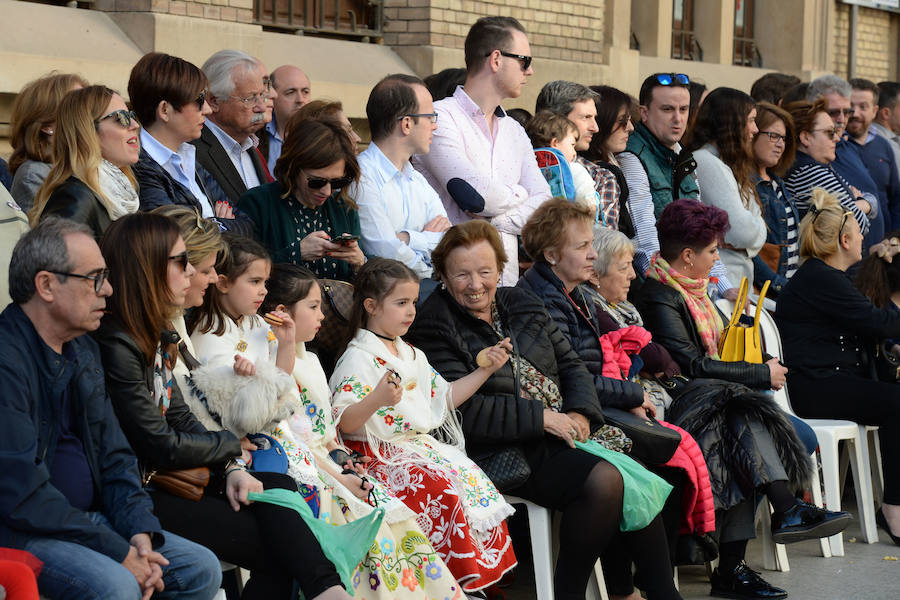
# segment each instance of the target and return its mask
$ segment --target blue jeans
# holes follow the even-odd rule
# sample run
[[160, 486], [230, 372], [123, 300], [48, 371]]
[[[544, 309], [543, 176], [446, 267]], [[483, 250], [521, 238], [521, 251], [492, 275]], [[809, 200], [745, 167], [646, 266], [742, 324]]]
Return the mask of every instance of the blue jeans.
[[[142, 593], [136, 579], [124, 566], [107, 556], [79, 544], [45, 537], [35, 537], [26, 542], [25, 549], [44, 562], [38, 581], [40, 593], [54, 599], [104, 600], [140, 600]], [[211, 600], [221, 585], [221, 567], [215, 555], [204, 547], [165, 531], [165, 543], [156, 549], [171, 563], [163, 571], [164, 593], [153, 593], [153, 598], [177, 598], [181, 600]], [[111, 527], [110, 523], [100, 512], [86, 513], [95, 523]]]
[[815, 433], [811, 427], [796, 416], [788, 414], [787, 416], [794, 427], [798, 438], [806, 449], [808, 455], [813, 454], [818, 446], [818, 442]]

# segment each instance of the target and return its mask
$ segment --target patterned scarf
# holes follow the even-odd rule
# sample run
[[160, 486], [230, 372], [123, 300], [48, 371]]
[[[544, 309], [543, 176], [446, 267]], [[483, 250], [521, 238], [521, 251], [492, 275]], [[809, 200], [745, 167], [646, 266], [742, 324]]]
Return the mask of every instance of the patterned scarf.
[[652, 260], [648, 276], [678, 291], [684, 298], [696, 328], [705, 347], [707, 355], [714, 358], [718, 358], [718, 344], [722, 329], [722, 324], [714, 304], [707, 294], [708, 278], [694, 279], [686, 277], [677, 271], [664, 259], [657, 253]]
[[99, 166], [99, 183], [102, 193], [100, 199], [110, 216], [110, 220], [115, 220], [125, 215], [137, 212], [139, 205], [139, 199], [137, 191], [123, 171], [104, 158]]

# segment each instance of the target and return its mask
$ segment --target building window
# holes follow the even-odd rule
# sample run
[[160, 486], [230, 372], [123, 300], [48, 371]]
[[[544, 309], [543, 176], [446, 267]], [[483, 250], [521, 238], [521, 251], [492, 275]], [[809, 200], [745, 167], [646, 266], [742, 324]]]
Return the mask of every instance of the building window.
[[272, 29], [293, 31], [349, 39], [363, 39], [367, 41], [382, 37], [383, 21], [382, 3], [368, 0], [335, 0], [327, 2], [308, 0], [254, 0], [254, 14], [256, 23]]
[[695, 50], [697, 46], [693, 31], [694, 0], [673, 0], [672, 46], [672, 59], [703, 60], [697, 54]]
[[754, 40], [754, 0], [735, 0], [734, 45], [733, 64], [743, 66], [761, 66], [761, 59]]

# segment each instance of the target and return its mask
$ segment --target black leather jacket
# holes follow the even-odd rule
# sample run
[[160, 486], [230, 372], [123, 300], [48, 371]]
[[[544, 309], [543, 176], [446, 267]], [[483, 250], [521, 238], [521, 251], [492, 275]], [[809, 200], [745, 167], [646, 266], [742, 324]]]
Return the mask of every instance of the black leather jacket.
[[707, 355], [684, 298], [678, 291], [654, 279], [648, 278], [637, 294], [634, 302], [644, 321], [644, 327], [652, 333], [653, 340], [667, 349], [671, 356], [681, 368], [684, 375], [690, 378], [712, 378], [743, 384], [756, 390], [769, 389], [771, 381], [768, 365], [743, 362], [724, 362]]
[[52, 192], [42, 213], [42, 218], [51, 215], [69, 219], [87, 225], [93, 232], [95, 239], [99, 241], [111, 222], [110, 215], [95, 193], [83, 182], [73, 175]]
[[[603, 416], [590, 373], [546, 312], [542, 302], [531, 293], [517, 288], [497, 288], [496, 298], [505, 334], [515, 339], [514, 347], [542, 373], [558, 384], [563, 399], [562, 412], [578, 411], [590, 420], [592, 430], [603, 425]], [[462, 307], [443, 289], [437, 289], [421, 306], [406, 339], [425, 352], [431, 365], [448, 381], [456, 380], [477, 368], [475, 357], [480, 350], [497, 342], [500, 338], [491, 326]], [[515, 390], [515, 376], [508, 362], [493, 374], [471, 398], [458, 407], [462, 414], [462, 426], [470, 453], [480, 446], [498, 448], [543, 439], [543, 404], [539, 401], [521, 397]]]
[[133, 339], [112, 316], [106, 316], [94, 336], [100, 347], [105, 375], [107, 390], [122, 428], [145, 469], [152, 468], [176, 469], [206, 466], [217, 468], [229, 459], [241, 455], [240, 441], [232, 433], [225, 431], [208, 431], [194, 416], [185, 403], [177, 384], [173, 386], [170, 404], [164, 416], [159, 407], [152, 399], [153, 366], [147, 364], [144, 356]]

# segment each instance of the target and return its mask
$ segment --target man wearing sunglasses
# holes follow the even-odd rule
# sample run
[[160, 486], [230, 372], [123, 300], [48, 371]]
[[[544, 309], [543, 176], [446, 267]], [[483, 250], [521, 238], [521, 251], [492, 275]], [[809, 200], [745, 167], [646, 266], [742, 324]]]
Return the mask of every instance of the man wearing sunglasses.
[[209, 92], [206, 99], [212, 111], [203, 127], [200, 139], [191, 142], [197, 147], [197, 162], [207, 170], [224, 191], [234, 207], [244, 191], [270, 181], [268, 170], [256, 146], [258, 141], [254, 133], [261, 129], [271, 117], [271, 102], [278, 94], [271, 88], [268, 75], [264, 67], [256, 58], [237, 50], [222, 50], [212, 55], [201, 67], [209, 82]]
[[825, 100], [827, 112], [834, 122], [836, 135], [839, 139], [835, 151], [835, 159], [831, 164], [834, 170], [852, 186], [858, 190], [864, 200], [859, 207], [869, 220], [869, 232], [864, 241], [864, 254], [871, 244], [882, 240], [885, 229], [884, 216], [880, 214], [877, 193], [877, 185], [870, 175], [860, 155], [858, 148], [848, 140], [845, 134], [848, 123], [854, 113], [850, 97], [852, 89], [847, 81], [835, 75], [824, 75], [811, 82], [807, 92], [807, 99], [812, 102], [821, 97]]
[[549, 186], [539, 170], [530, 142], [522, 127], [505, 113], [500, 104], [505, 98], [516, 98], [533, 72], [530, 47], [524, 28], [512, 17], [482, 17], [471, 27], [465, 42], [466, 81], [452, 95], [434, 104], [434, 110], [439, 116], [440, 127], [435, 131], [430, 153], [415, 156], [413, 163], [440, 196], [450, 220], [454, 224], [477, 218], [489, 220], [499, 231], [509, 259], [502, 274], [502, 285], [512, 286], [517, 282], [519, 269], [517, 235], [534, 209], [551, 196]]
[[367, 256], [379, 256], [399, 260], [415, 271], [422, 280], [432, 276], [430, 254], [450, 225], [440, 197], [410, 162], [412, 155], [424, 155], [429, 152], [434, 132], [438, 127], [438, 118], [429, 92], [420, 78], [395, 73], [384, 78], [371, 90], [366, 109], [373, 142], [358, 157], [361, 174], [360, 181], [348, 191], [358, 205], [361, 231], [360, 245]]
[[85, 334], [98, 328], [111, 290], [106, 263], [88, 227], [50, 216], [21, 238], [13, 251], [9, 275], [12, 303], [0, 315], [0, 429], [0, 472], [9, 483], [0, 489], [0, 545], [28, 550], [45, 563], [38, 580], [41, 593], [49, 597], [109, 598], [178, 597], [212, 598], [222, 577], [217, 557], [208, 549], [163, 530], [153, 512], [152, 501], [141, 485], [136, 459], [121, 429], [106, 391], [98, 345]]

